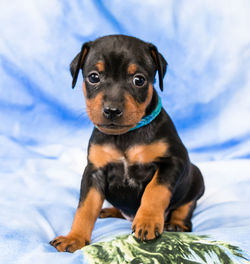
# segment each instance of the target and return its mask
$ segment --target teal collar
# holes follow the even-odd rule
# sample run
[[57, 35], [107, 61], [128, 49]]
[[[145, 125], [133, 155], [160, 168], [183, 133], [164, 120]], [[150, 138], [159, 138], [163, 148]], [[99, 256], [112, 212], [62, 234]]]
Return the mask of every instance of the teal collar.
[[139, 128], [143, 126], [145, 126], [149, 124], [151, 122], [158, 116], [161, 111], [162, 106], [161, 99], [158, 95], [158, 103], [156, 107], [152, 112], [152, 113], [147, 116], [146, 116], [141, 119], [142, 120], [138, 122], [136, 126], [130, 129], [129, 131], [132, 131]]

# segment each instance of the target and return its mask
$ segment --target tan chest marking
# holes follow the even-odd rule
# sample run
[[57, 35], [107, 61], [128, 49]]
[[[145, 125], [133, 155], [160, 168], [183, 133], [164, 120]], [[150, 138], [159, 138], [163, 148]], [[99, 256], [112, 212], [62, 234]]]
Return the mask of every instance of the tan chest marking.
[[147, 145], [136, 145], [128, 149], [126, 155], [130, 163], [149, 163], [153, 162], [157, 160], [157, 158], [165, 156], [168, 148], [168, 144], [162, 141], [158, 141]]
[[168, 148], [168, 144], [162, 141], [158, 141], [147, 145], [136, 145], [131, 147], [123, 153], [112, 145], [108, 144], [101, 145], [95, 144], [91, 144], [89, 151], [89, 161], [94, 164], [98, 168], [103, 167], [110, 163], [122, 162], [131, 165], [137, 163], [143, 164], [144, 163], [149, 163], [153, 162], [157, 160], [157, 158], [165, 156]]
[[90, 146], [89, 155], [89, 159], [97, 168], [106, 166], [109, 163], [117, 162], [121, 162], [123, 158], [123, 156], [121, 152], [112, 145], [105, 144], [103, 145], [93, 144]]

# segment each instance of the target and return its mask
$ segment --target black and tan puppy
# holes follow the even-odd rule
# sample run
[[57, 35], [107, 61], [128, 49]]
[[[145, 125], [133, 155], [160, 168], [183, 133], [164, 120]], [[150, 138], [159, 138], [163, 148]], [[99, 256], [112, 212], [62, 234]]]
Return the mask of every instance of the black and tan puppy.
[[[160, 99], [153, 86], [156, 72], [158, 71], [160, 89], [163, 90], [163, 78], [166, 71], [167, 63], [155, 46], [132, 37], [121, 35], [113, 35], [100, 38], [92, 42], [85, 43], [80, 52], [71, 63], [71, 71], [73, 78], [72, 86], [74, 87], [80, 70], [82, 70], [84, 79], [83, 88], [88, 114], [95, 127], [89, 142], [88, 153], [88, 163], [83, 175], [81, 186], [80, 199], [71, 230], [67, 236], [60, 236], [50, 242], [58, 251], [64, 251], [73, 252], [90, 243], [92, 229], [98, 216], [103, 217], [124, 217], [133, 220], [132, 229], [139, 240], [151, 240], [159, 236], [164, 230], [171, 231], [192, 231], [191, 217], [197, 201], [204, 192], [204, 185], [202, 176], [198, 168], [190, 162], [188, 154], [169, 116], [161, 106]], [[110, 202], [114, 207], [101, 210], [104, 199]]]

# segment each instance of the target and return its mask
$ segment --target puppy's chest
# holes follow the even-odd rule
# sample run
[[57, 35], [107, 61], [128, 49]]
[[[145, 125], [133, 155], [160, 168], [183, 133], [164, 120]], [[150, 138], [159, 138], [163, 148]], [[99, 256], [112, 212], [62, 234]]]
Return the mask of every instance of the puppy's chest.
[[115, 181], [120, 180], [125, 183], [132, 185], [136, 184], [137, 181], [141, 182], [147, 179], [147, 176], [152, 174], [152, 170], [154, 169], [154, 162], [158, 160], [161, 157], [165, 156], [167, 152], [167, 143], [161, 141], [157, 141], [150, 144], [140, 144], [131, 146], [124, 150], [123, 151], [116, 146], [112, 144], [91, 144], [89, 150], [89, 154], [88, 159], [95, 167], [99, 169], [103, 168], [107, 171], [108, 181]]

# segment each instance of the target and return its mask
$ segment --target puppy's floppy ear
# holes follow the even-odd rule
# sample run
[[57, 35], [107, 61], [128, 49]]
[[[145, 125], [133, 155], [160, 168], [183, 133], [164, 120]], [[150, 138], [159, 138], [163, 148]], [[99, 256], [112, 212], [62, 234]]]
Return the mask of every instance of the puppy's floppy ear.
[[85, 42], [82, 46], [80, 53], [78, 53], [71, 63], [70, 66], [70, 71], [73, 78], [72, 83], [72, 90], [75, 87], [77, 80], [80, 69], [82, 69], [82, 68], [84, 64], [85, 59], [90, 47], [90, 43], [88, 41], [86, 44]]
[[153, 58], [154, 62], [155, 62], [158, 73], [159, 81], [159, 85], [162, 92], [163, 90], [163, 79], [165, 74], [167, 70], [167, 66], [168, 64], [164, 57], [159, 53], [157, 49], [154, 45], [150, 43], [149, 46], [150, 51], [151, 55]]

